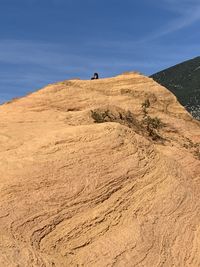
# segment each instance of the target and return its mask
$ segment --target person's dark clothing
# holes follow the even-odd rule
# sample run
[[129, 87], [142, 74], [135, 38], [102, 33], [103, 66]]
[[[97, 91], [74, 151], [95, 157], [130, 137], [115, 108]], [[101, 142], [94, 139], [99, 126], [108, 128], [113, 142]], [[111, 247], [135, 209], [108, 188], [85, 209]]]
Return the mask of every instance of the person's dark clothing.
[[98, 79], [99, 79], [98, 73], [94, 73], [94, 75], [91, 79], [91, 80]]

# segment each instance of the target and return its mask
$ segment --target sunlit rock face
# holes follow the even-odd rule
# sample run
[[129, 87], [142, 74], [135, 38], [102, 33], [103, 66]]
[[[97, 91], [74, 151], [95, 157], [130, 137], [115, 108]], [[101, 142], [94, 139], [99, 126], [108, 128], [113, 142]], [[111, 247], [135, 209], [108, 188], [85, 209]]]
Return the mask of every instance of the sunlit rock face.
[[50, 85], [25, 97], [0, 106], [0, 249], [0, 266], [92, 266], [200, 266], [200, 155], [199, 151], [200, 135], [200, 124], [179, 103], [172, 93], [149, 78], [136, 73], [126, 73], [116, 77], [90, 81], [84, 80], [69, 80]]

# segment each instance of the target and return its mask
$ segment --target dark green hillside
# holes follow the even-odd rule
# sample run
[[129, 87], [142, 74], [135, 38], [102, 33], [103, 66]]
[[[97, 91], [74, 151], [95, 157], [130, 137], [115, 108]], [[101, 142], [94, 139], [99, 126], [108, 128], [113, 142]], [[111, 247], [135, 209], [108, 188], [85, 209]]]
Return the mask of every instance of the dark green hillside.
[[159, 72], [150, 76], [156, 81], [167, 88], [176, 95], [179, 101], [195, 118], [200, 119], [200, 57], [196, 57], [196, 58], [189, 60]]

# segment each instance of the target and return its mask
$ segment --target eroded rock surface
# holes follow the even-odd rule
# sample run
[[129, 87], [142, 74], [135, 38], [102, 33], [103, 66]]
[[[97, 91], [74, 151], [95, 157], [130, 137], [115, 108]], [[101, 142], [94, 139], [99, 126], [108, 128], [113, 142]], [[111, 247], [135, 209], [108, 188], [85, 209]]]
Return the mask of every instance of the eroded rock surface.
[[[200, 135], [200, 123], [192, 118], [169, 91], [152, 80], [136, 73], [128, 73], [116, 77], [92, 81], [72, 80], [50, 85], [28, 96], [0, 106], [0, 256], [0, 266], [90, 266], [163, 266], [200, 266], [200, 155], [199, 151]], [[150, 103], [147, 114], [151, 117], [158, 117], [166, 126], [158, 131], [163, 140], [153, 140], [142, 123], [143, 115], [141, 107], [147, 98]], [[92, 113], [97, 112], [103, 117], [103, 121], [95, 121]]]

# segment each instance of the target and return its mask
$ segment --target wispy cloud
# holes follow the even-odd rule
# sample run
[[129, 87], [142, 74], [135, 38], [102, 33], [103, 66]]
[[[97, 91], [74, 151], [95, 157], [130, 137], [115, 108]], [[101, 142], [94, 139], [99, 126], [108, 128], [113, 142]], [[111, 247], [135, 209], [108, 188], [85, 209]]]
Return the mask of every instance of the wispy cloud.
[[[25, 81], [35, 79], [34, 74], [38, 69], [37, 80], [49, 76], [52, 72], [69, 75], [76, 73], [83, 77], [89, 74], [95, 68], [101, 69], [105, 68], [114, 69], [125, 67], [132, 67], [135, 65], [142, 67], [152, 67], [152, 63], [148, 62], [143, 62], [140, 59], [133, 61], [129, 53], [126, 56], [126, 50], [127, 46], [132, 46], [132, 43], [127, 42], [124, 46], [123, 43], [116, 43], [115, 49], [111, 52], [108, 47], [114, 47], [114, 43], [107, 43], [107, 47], [105, 48], [107, 42], [99, 43], [86, 42], [74, 52], [73, 49], [70, 45], [66, 46], [55, 44], [41, 42], [34, 42], [18, 40], [0, 40], [0, 64], [4, 65], [8, 64], [10, 66], [18, 66], [18, 75], [21, 71], [22, 77], [14, 74], [13, 79], [19, 81]], [[6, 81], [10, 75], [5, 71], [0, 73], [0, 78], [1, 82]], [[24, 67], [20, 70], [19, 66], [26, 66], [33, 71], [28, 74], [23, 72]], [[99, 47], [101, 45], [101, 54], [95, 52]], [[8, 69], [12, 72], [11, 68]], [[118, 54], [116, 58], [116, 53]]]
[[174, 14], [174, 18], [169, 21], [157, 31], [153, 33], [152, 34], [152, 35], [148, 38], [152, 40], [163, 36], [183, 29], [192, 25], [200, 20], [200, 4], [199, 0], [164, 0], [160, 2], [160, 5], [162, 5], [163, 9], [167, 10]]
[[83, 59], [83, 55], [81, 56], [75, 53], [73, 53], [67, 45], [54, 44], [45, 42], [21, 40], [14, 40], [0, 40], [0, 63], [17, 64], [28, 64], [39, 65], [37, 66], [53, 69], [59, 68], [59, 71], [64, 66], [69, 63], [74, 63], [73, 65], [77, 63]]
[[125, 50], [129, 47], [136, 48], [140, 48], [141, 45], [145, 45], [147, 43], [155, 43], [163, 37], [179, 31], [189, 27], [200, 21], [200, 0], [152, 0], [155, 7], [159, 5], [160, 8], [162, 8], [163, 12], [170, 14], [170, 19], [164, 22], [160, 26], [158, 23], [157, 28], [155, 28], [147, 34], [146, 32], [138, 39], [129, 38], [129, 40], [101, 40], [97, 42], [89, 40], [90, 44], [91, 44], [103, 47], [105, 48], [120, 47]]

